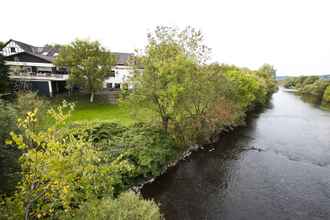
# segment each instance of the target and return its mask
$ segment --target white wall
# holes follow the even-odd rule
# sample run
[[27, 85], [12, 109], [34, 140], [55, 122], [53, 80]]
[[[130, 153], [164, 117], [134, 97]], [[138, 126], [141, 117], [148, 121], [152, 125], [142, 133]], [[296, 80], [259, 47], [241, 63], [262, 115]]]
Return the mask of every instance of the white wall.
[[[7, 56], [18, 53], [23, 52], [25, 51], [18, 45], [16, 43], [12, 41], [10, 41], [2, 50], [2, 54], [5, 56]], [[11, 53], [11, 49], [12, 47], [15, 48], [16, 52], [13, 53], [12, 51]]]
[[114, 77], [110, 77], [104, 81], [104, 87], [105, 89], [108, 83], [112, 83], [113, 88], [115, 83], [116, 83], [121, 85], [121, 87], [123, 83], [127, 83], [128, 79], [132, 76], [133, 72], [133, 70], [131, 67], [127, 66], [120, 66], [118, 65], [113, 68], [114, 72], [115, 70], [115, 75]]

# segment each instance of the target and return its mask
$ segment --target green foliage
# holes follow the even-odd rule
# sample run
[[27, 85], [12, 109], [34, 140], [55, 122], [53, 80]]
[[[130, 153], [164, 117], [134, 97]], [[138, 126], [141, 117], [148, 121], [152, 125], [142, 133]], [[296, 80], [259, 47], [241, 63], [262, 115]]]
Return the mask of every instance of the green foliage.
[[189, 72], [183, 79], [182, 90], [181, 94], [177, 97], [179, 105], [177, 106], [178, 112], [174, 121], [173, 129], [177, 142], [184, 145], [191, 144], [200, 143], [200, 144], [211, 141], [213, 135], [220, 133], [221, 130], [228, 126], [234, 126], [235, 110], [236, 106], [229, 98], [232, 92], [233, 87], [229, 79], [225, 75], [222, 66], [215, 64], [210, 65], [204, 65], [199, 67], [194, 71]]
[[177, 152], [175, 141], [171, 138], [161, 129], [141, 123], [126, 127], [113, 123], [88, 123], [86, 124], [77, 124], [69, 129], [69, 133], [76, 130], [76, 134], [86, 134], [85, 139], [91, 140], [95, 146], [103, 153], [105, 163], [109, 163], [111, 168], [112, 184], [115, 194], [117, 194], [152, 177], [157, 176], [161, 173], [169, 162], [175, 159]]
[[[5, 199], [1, 209], [4, 218], [13, 219], [20, 219], [24, 216], [31, 218], [55, 218], [63, 211], [71, 215], [76, 215], [75, 210], [86, 201], [95, 201], [100, 198], [111, 198], [149, 178], [159, 175], [170, 161], [174, 160], [177, 153], [174, 140], [162, 130], [142, 124], [137, 124], [130, 127], [124, 127], [114, 123], [74, 124], [69, 127], [65, 125], [73, 106], [63, 102], [63, 105], [48, 111], [56, 123], [46, 130], [37, 131], [33, 129], [38, 122], [36, 118], [37, 110], [27, 113], [27, 118], [19, 120], [19, 126], [22, 130], [22, 134], [11, 133], [12, 141], [7, 141], [8, 145], [14, 143], [24, 152], [20, 159], [23, 177], [14, 196]], [[158, 208], [149, 213], [142, 207], [136, 209], [132, 208], [132, 213], [128, 212], [125, 207], [129, 208], [131, 200], [137, 202], [134, 198], [125, 197], [122, 202], [121, 197], [117, 200], [122, 208], [117, 207], [119, 215], [143, 214], [159, 216]], [[150, 204], [140, 201], [142, 206]], [[128, 199], [126, 206], [121, 203]], [[110, 215], [113, 211], [105, 210]]]
[[287, 88], [292, 88], [297, 89], [300, 94], [306, 95], [310, 95], [312, 96], [319, 101], [323, 100], [327, 102], [329, 94], [328, 87], [330, 85], [330, 81], [328, 80], [321, 80], [319, 76], [302, 76], [298, 77], [292, 77], [286, 80], [285, 85], [283, 85]]
[[4, 57], [1, 53], [0, 56], [0, 94], [3, 93], [9, 92], [10, 90], [10, 86], [9, 81], [8, 70], [9, 72], [8, 66], [5, 65]]
[[330, 103], [330, 85], [328, 85], [325, 90], [323, 96], [323, 101]]
[[302, 87], [303, 86], [307, 85], [312, 84], [316, 81], [320, 79], [319, 76], [311, 76], [307, 77], [302, 83]]
[[29, 112], [31, 112], [35, 110], [35, 109], [39, 109], [38, 110], [36, 114], [36, 120], [39, 122], [34, 125], [34, 129], [41, 129], [46, 126], [49, 121], [48, 120], [47, 116], [47, 112], [49, 104], [49, 101], [39, 96], [36, 92], [28, 91], [21, 91], [16, 93], [16, 102], [14, 103], [18, 113], [18, 118], [25, 118]]
[[[158, 27], [155, 32], [149, 35], [149, 40], [142, 56], [138, 56], [134, 63], [135, 73], [131, 80], [134, 89], [129, 93], [125, 93], [125, 100], [133, 107], [142, 105], [147, 106], [158, 115], [159, 120], [164, 130], [174, 136], [180, 145], [208, 142], [212, 136], [218, 133], [224, 128], [237, 125], [246, 111], [257, 105], [264, 105], [277, 87], [273, 78], [276, 72], [272, 66], [266, 64], [256, 72], [235, 67], [215, 64], [209, 65], [204, 64], [208, 60], [209, 50], [203, 43], [203, 35], [198, 31], [189, 27], [183, 31], [169, 27]], [[144, 68], [143, 72], [139, 69], [142, 63]]]
[[79, 209], [73, 213], [61, 215], [60, 219], [67, 220], [71, 219], [76, 220], [107, 220], [111, 219], [116, 220], [158, 220], [163, 219], [157, 206], [153, 201], [144, 200], [132, 192], [126, 192], [119, 195], [118, 199], [109, 198], [97, 199], [91, 200], [83, 204]]
[[20, 159], [22, 170], [22, 180], [18, 186], [16, 194], [11, 198], [7, 198], [5, 204], [2, 208], [6, 210], [3, 214], [8, 218], [17, 219], [22, 219], [23, 217], [34, 218], [49, 217], [53, 216], [56, 211], [60, 210], [69, 211], [78, 206], [87, 199], [98, 197], [102, 195], [112, 195], [111, 178], [109, 178], [109, 166], [102, 162], [102, 155], [98, 150], [93, 147], [92, 143], [80, 138], [64, 132], [63, 124], [67, 119], [73, 106], [64, 102], [62, 106], [47, 111], [54, 119], [55, 123], [46, 130], [38, 131], [34, 130], [35, 124], [38, 123], [36, 117], [38, 109], [28, 113], [26, 119], [18, 119], [18, 124], [23, 134], [11, 133], [12, 141], [7, 141], [8, 144], [14, 143], [24, 152]]
[[16, 120], [17, 115], [17, 111], [13, 105], [9, 103], [6, 103], [0, 99], [0, 159], [0, 194], [11, 193], [15, 188], [18, 178], [19, 167], [18, 160], [20, 153], [18, 149], [13, 145], [6, 145], [5, 142], [10, 136], [10, 131], [17, 131]]
[[256, 72], [257, 76], [263, 79], [265, 81], [263, 82], [267, 89], [267, 94], [268, 96], [277, 91], [277, 87], [275, 79], [276, 79], [276, 72], [275, 68], [271, 65], [267, 64], [264, 64], [263, 66], [259, 68]]
[[312, 84], [316, 81], [320, 79], [319, 76], [302, 76], [298, 77], [290, 77], [287, 79], [286, 80], [284, 86], [285, 88], [302, 89], [306, 86]]
[[323, 97], [324, 92], [327, 87], [330, 83], [330, 81], [322, 80], [318, 80], [314, 82], [314, 83], [306, 85], [298, 90], [303, 94], [307, 94], [315, 96], [317, 99], [321, 100]]
[[93, 42], [89, 41], [77, 40], [68, 45], [62, 47], [59, 54], [56, 58], [55, 63], [59, 66], [68, 68], [70, 72], [69, 81], [73, 84], [79, 85], [82, 88], [86, 89], [90, 94], [90, 102], [93, 102], [95, 93], [101, 89], [102, 89], [104, 80], [111, 75], [112, 67], [115, 63], [115, 56], [105, 49], [106, 48], [101, 47], [100, 43], [96, 41]]
[[270, 89], [267, 88], [267, 85], [263, 79], [264, 78], [258, 78], [258, 76], [250, 71], [233, 69], [235, 70], [230, 70], [225, 72], [226, 76], [230, 79], [234, 89], [232, 91], [231, 97], [234, 102], [239, 104], [241, 108], [241, 111], [245, 112], [250, 109], [256, 104], [263, 105], [266, 103], [268, 94]]
[[266, 64], [262, 65], [258, 70], [258, 74], [261, 75], [259, 74], [267, 75], [263, 78], [270, 78], [274, 80], [276, 79], [276, 71], [274, 67], [272, 65], [268, 64]]

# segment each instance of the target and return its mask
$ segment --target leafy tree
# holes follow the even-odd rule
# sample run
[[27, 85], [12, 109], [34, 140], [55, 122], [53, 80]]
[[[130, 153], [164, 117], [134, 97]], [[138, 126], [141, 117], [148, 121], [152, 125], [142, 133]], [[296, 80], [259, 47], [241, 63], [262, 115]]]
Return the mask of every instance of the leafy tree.
[[276, 78], [276, 69], [271, 65], [269, 64], [265, 64], [261, 66], [258, 70], [259, 74], [267, 74], [267, 75], [275, 80]]
[[256, 72], [256, 74], [259, 78], [260, 76], [264, 82], [264, 84], [267, 88], [267, 95], [270, 95], [277, 90], [276, 79], [276, 71], [274, 67], [272, 65], [268, 64], [265, 64], [259, 68]]
[[[157, 27], [154, 33], [148, 35], [148, 44], [142, 54], [134, 61], [135, 73], [131, 80], [134, 89], [127, 96], [128, 102], [134, 106], [139, 105], [146, 105], [159, 116], [163, 129], [174, 134], [178, 142], [184, 145], [191, 143], [201, 143], [207, 141], [214, 135], [226, 127], [237, 124], [247, 110], [257, 104], [263, 105], [276, 88], [273, 77], [275, 70], [271, 65], [264, 65], [257, 73], [247, 69], [241, 69], [234, 66], [220, 65], [216, 64], [210, 65], [205, 64], [208, 59], [210, 50], [203, 43], [203, 34], [190, 27], [182, 31], [169, 27]], [[139, 68], [142, 64], [144, 68], [143, 74]]]
[[22, 130], [22, 134], [11, 133], [12, 141], [7, 141], [7, 145], [14, 143], [24, 152], [20, 158], [22, 170], [22, 179], [13, 198], [6, 198], [4, 207], [1, 214], [10, 219], [34, 219], [44, 217], [52, 218], [58, 210], [63, 210], [70, 211], [88, 199], [98, 197], [102, 195], [107, 195], [111, 196], [112, 190], [107, 164], [101, 164], [102, 160], [101, 154], [93, 147], [91, 143], [81, 138], [65, 132], [64, 123], [72, 110], [73, 106], [64, 102], [63, 105], [49, 111], [50, 116], [54, 118], [55, 123], [46, 130], [40, 131], [36, 131], [33, 129], [38, 122], [36, 116], [38, 109], [28, 113], [26, 118], [18, 120], [18, 125]]
[[224, 74], [223, 66], [217, 64], [205, 65], [206, 64], [199, 66], [194, 70], [185, 75], [183, 83], [183, 89], [180, 96], [178, 98], [179, 105], [178, 106], [178, 111], [174, 126], [175, 134], [178, 140], [184, 144], [202, 143], [209, 142], [213, 135], [218, 134], [227, 125], [229, 121], [233, 121], [235, 116], [234, 111], [234, 103], [231, 102], [229, 98], [233, 88], [230, 82]]
[[90, 95], [90, 102], [94, 102], [94, 97], [96, 92], [102, 89], [104, 80], [111, 75], [112, 67], [115, 63], [115, 56], [108, 51], [100, 45], [100, 43], [96, 41], [92, 42], [92, 41], [77, 40], [68, 45], [62, 47], [59, 54], [56, 58], [55, 63], [59, 66], [68, 68], [70, 73], [69, 78], [71, 82], [80, 86], [88, 91]]
[[[146, 105], [155, 111], [160, 117], [164, 130], [167, 131], [170, 123], [175, 121], [180, 113], [180, 105], [182, 104], [179, 97], [182, 95], [185, 88], [185, 78], [187, 74], [197, 71], [199, 63], [203, 63], [208, 54], [207, 47], [203, 45], [201, 33], [189, 27], [182, 31], [169, 27], [157, 27], [154, 33], [148, 35], [148, 44], [144, 50], [144, 54], [137, 59], [134, 66], [136, 70], [131, 82], [133, 86], [133, 90], [129, 97], [131, 103], [140, 105], [142, 104]], [[144, 68], [143, 73], [138, 69], [141, 63]]]
[[[5, 65], [4, 56], [3, 57], [0, 53], [0, 94], [3, 93], [8, 92], [10, 89], [9, 79], [8, 72], [9, 71], [8, 66]], [[1, 49], [1, 45], [0, 47]]]

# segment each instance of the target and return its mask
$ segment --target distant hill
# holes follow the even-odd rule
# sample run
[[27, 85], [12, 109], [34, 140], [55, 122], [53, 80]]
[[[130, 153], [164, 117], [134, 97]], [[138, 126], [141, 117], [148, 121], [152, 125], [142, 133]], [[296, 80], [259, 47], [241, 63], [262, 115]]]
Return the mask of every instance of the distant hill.
[[330, 80], [330, 75], [322, 75], [321, 74], [320, 79], [326, 80]]
[[288, 76], [276, 76], [276, 80], [284, 80], [288, 78]]
[[[276, 80], [285, 80], [289, 77], [298, 77], [296, 76], [276, 76]], [[319, 76], [321, 80], [330, 80], [330, 74], [328, 75], [321, 75]], [[308, 76], [307, 74], [306, 76]]]

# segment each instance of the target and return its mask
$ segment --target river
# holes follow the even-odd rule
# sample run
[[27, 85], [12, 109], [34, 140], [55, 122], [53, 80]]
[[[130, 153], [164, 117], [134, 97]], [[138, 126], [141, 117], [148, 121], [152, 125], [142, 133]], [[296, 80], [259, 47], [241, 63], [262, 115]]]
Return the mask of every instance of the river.
[[299, 97], [289, 92], [280, 90], [272, 96], [271, 105], [261, 113], [249, 119], [247, 125], [224, 136], [215, 145], [196, 152], [150, 184], [143, 186], [142, 195], [146, 198], [151, 198], [160, 204], [161, 210], [167, 220], [210, 219], [224, 219], [237, 220], [250, 219], [254, 220], [263, 219], [304, 219], [308, 220], [319, 219], [330, 219], [330, 113], [304, 101]]

